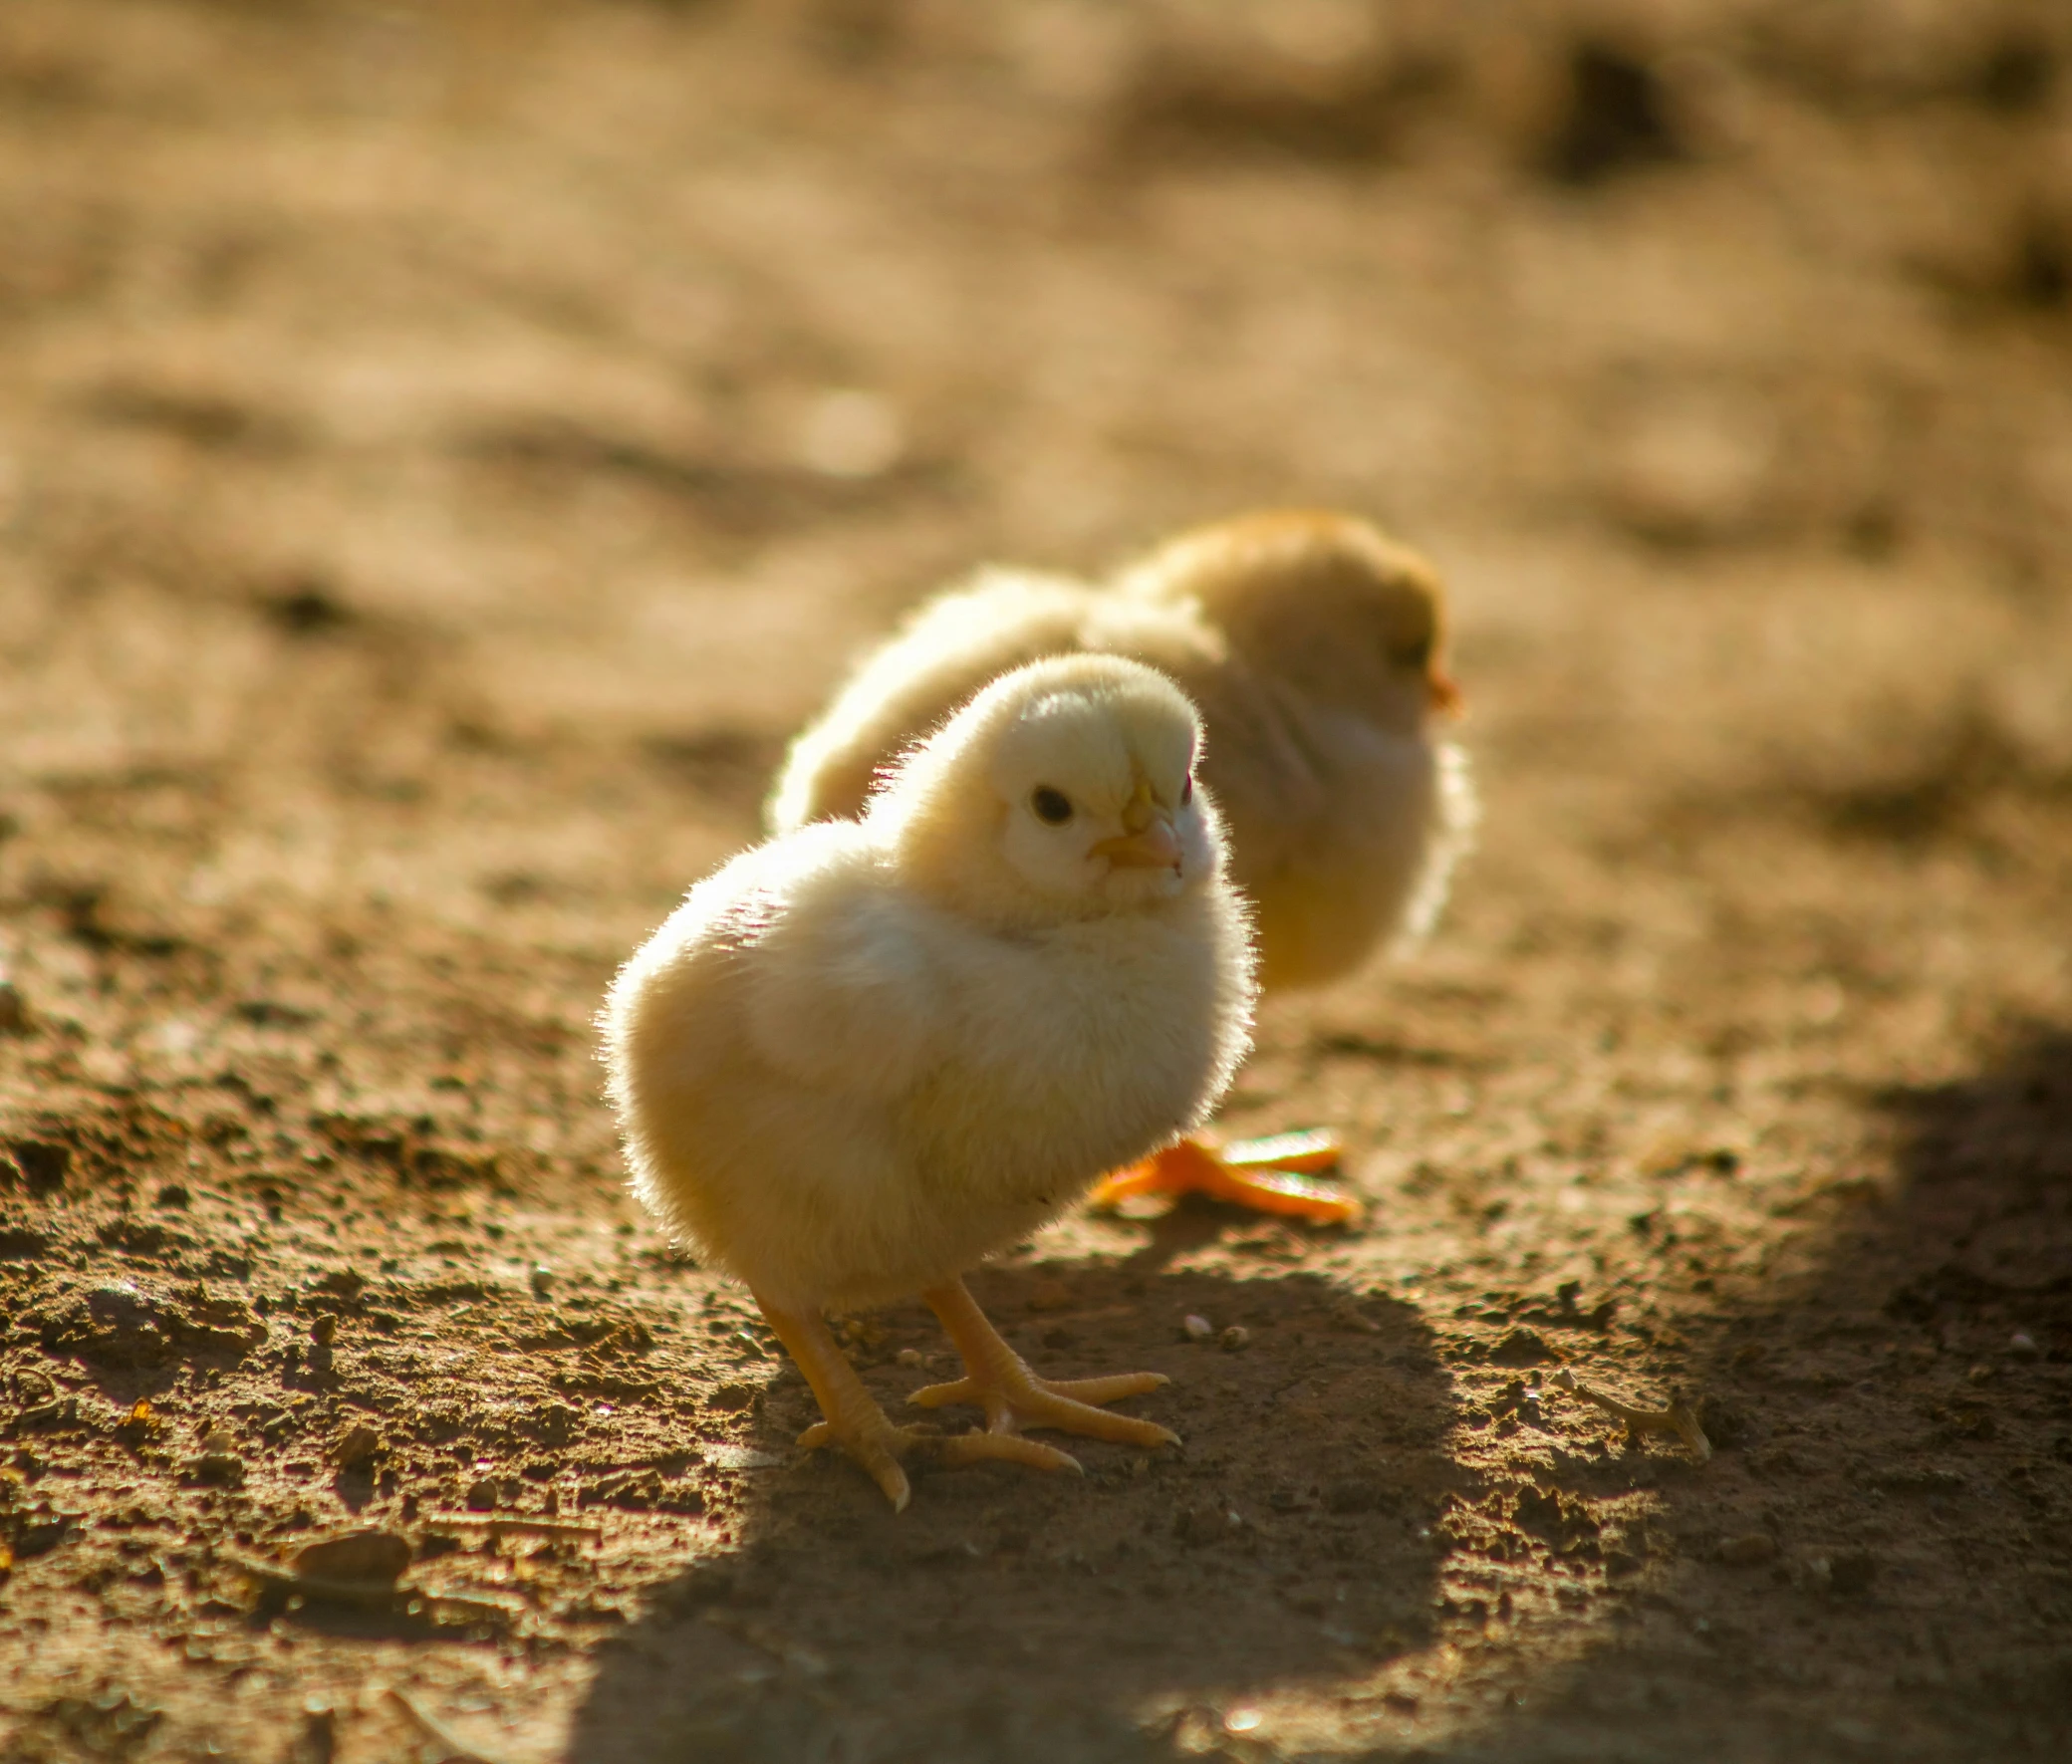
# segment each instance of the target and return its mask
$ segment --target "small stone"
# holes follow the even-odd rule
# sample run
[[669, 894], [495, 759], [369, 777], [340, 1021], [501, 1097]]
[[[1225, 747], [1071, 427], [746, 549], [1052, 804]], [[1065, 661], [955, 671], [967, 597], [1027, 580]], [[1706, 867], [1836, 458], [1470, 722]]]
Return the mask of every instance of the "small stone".
[[1967, 1370], [1966, 1376], [1967, 1382], [1973, 1385], [1982, 1385], [1994, 1378], [1995, 1370], [1990, 1364], [1980, 1363], [1972, 1366]]
[[12, 1173], [25, 1183], [32, 1195], [46, 1195], [64, 1189], [72, 1164], [72, 1148], [66, 1144], [44, 1140], [18, 1139], [0, 1146], [0, 1178]]
[[489, 1477], [480, 1477], [473, 1482], [467, 1491], [466, 1504], [471, 1511], [484, 1512], [493, 1511], [498, 1503], [498, 1492], [495, 1484]]
[[920, 1368], [923, 1364], [923, 1357], [920, 1351], [911, 1347], [900, 1349], [895, 1358], [897, 1365], [907, 1368]]
[[543, 1263], [536, 1263], [531, 1269], [529, 1278], [531, 1292], [536, 1299], [546, 1299], [554, 1288], [557, 1279], [554, 1269]]
[[2023, 1361], [2034, 1361], [2040, 1358], [2040, 1348], [2034, 1337], [2026, 1331], [2015, 1331], [2010, 1338], [2007, 1350], [2012, 1358]]
[[338, 1320], [334, 1315], [325, 1314], [315, 1317], [311, 1322], [309, 1332], [311, 1341], [318, 1346], [329, 1346], [336, 1340], [338, 1333]]
[[1241, 1326], [1233, 1325], [1224, 1329], [1218, 1336], [1218, 1345], [1224, 1352], [1238, 1352], [1248, 1347], [1251, 1338], [1249, 1330]]
[[1778, 1555], [1775, 1541], [1767, 1532], [1755, 1531], [1722, 1540], [1718, 1548], [1719, 1559], [1730, 1566], [1743, 1567], [1758, 1566], [1772, 1561]]
[[317, 1579], [360, 1584], [393, 1584], [410, 1565], [411, 1551], [408, 1541], [394, 1533], [373, 1528], [358, 1528], [311, 1541], [297, 1553], [293, 1561], [299, 1573]]
[[190, 1193], [184, 1185], [176, 1183], [168, 1183], [157, 1190], [154, 1196], [154, 1205], [169, 1209], [186, 1209], [190, 1204]]
[[340, 1468], [349, 1469], [364, 1464], [381, 1449], [382, 1439], [376, 1428], [366, 1423], [356, 1423], [345, 1432], [334, 1449], [333, 1460]]
[[1183, 1318], [1181, 1325], [1182, 1334], [1185, 1339], [1196, 1342], [1205, 1341], [1215, 1334], [1214, 1326], [1204, 1317], [1194, 1314], [1189, 1314]]
[[228, 1451], [210, 1451], [204, 1453], [194, 1464], [192, 1473], [195, 1480], [207, 1486], [240, 1487], [245, 1479], [245, 1466], [239, 1457]]
[[1237, 1513], [1210, 1502], [1181, 1507], [1175, 1513], [1172, 1527], [1173, 1535], [1187, 1545], [1203, 1545], [1234, 1537], [1243, 1529], [1243, 1521]]

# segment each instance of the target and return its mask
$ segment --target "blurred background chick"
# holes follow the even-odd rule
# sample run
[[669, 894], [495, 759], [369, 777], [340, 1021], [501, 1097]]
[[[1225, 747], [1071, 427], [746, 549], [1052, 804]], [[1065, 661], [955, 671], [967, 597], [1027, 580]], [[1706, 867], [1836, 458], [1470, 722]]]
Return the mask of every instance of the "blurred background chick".
[[[1202, 711], [1208, 738], [1201, 769], [1230, 823], [1232, 877], [1255, 903], [1262, 983], [1272, 989], [1314, 987], [1350, 977], [1391, 937], [1423, 935], [1436, 915], [1475, 817], [1464, 757], [1436, 732], [1461, 699], [1445, 664], [1443, 588], [1427, 562], [1366, 522], [1335, 512], [1252, 513], [1181, 534], [1105, 584], [996, 568], [922, 606], [894, 637], [862, 661], [822, 718], [796, 738], [767, 808], [773, 831], [859, 814], [899, 756], [1000, 671], [1046, 654], [1114, 651], [1154, 665], [1180, 684]], [[1151, 1189], [1197, 1190], [1326, 1219], [1349, 1216], [1347, 1198], [1305, 1178], [1329, 1148], [1307, 1140], [1287, 1173], [1184, 1146], [1101, 1193], [1108, 1200]]]

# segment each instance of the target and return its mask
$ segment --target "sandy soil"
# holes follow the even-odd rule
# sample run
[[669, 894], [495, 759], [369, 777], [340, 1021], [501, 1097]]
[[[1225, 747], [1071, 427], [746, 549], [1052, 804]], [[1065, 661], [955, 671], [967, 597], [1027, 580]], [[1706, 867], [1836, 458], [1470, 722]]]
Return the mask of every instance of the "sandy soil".
[[[961, 1760], [2063, 1758], [2072, 1742], [2072, 26], [2048, 0], [1181, 6], [1055, 0], [407, 6], [13, 0], [0, 12], [0, 1748], [9, 1759]], [[929, 1477], [897, 1520], [851, 1467], [791, 1449], [811, 1400], [741, 1297], [670, 1250], [624, 1196], [588, 1023], [610, 970], [698, 874], [751, 837], [768, 766], [853, 651], [930, 585], [986, 557], [1097, 568], [1180, 522], [1286, 500], [1360, 508], [1430, 550], [1453, 583], [1486, 829], [1430, 945], [1328, 996], [1276, 1002], [1229, 1113], [1240, 1129], [1338, 1123], [1372, 1212], [1360, 1231], [1310, 1233], [1215, 1210], [1066, 1224], [977, 1278], [979, 1295], [1045, 1369], [1162, 1368], [1174, 1383], [1140, 1405], [1187, 1440], [1161, 1458], [1090, 1444], [1084, 1481], [987, 1471]], [[350, 1609], [251, 1576], [352, 1517], [408, 1540], [407, 1597]], [[867, 1379], [891, 1402], [940, 1370], [940, 1338], [912, 1305], [850, 1326]], [[1625, 1430], [1556, 1386], [1563, 1373], [1639, 1403], [1697, 1402], [1716, 1454]]]

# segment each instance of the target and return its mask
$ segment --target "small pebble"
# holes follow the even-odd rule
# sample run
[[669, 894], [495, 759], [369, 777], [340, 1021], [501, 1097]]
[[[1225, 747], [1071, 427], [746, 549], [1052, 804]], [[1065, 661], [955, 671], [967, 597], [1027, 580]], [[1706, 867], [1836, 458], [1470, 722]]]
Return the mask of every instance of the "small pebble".
[[319, 1346], [328, 1346], [336, 1340], [338, 1332], [338, 1319], [332, 1315], [327, 1314], [318, 1316], [312, 1320], [309, 1333], [313, 1343]]
[[1218, 1337], [1218, 1346], [1226, 1352], [1234, 1352], [1242, 1350], [1248, 1346], [1250, 1341], [1250, 1331], [1243, 1327], [1234, 1325], [1224, 1329]]
[[900, 1349], [896, 1356], [896, 1362], [900, 1367], [918, 1368], [923, 1364], [923, 1357], [920, 1351], [911, 1347]]
[[554, 1270], [544, 1263], [535, 1263], [530, 1274], [530, 1287], [535, 1299], [544, 1299], [550, 1294], [555, 1284], [556, 1278]]
[[333, 1453], [333, 1461], [343, 1468], [349, 1468], [363, 1463], [374, 1456], [381, 1448], [381, 1436], [373, 1426], [365, 1423], [357, 1423], [349, 1428], [340, 1439]]
[[1186, 1339], [1197, 1342], [1206, 1340], [1215, 1334], [1214, 1326], [1205, 1318], [1192, 1313], [1183, 1318], [1181, 1326], [1182, 1332]]
[[245, 1465], [235, 1453], [224, 1451], [207, 1451], [193, 1465], [193, 1476], [198, 1481], [211, 1486], [232, 1487], [242, 1486], [245, 1476]]
[[315, 1539], [298, 1551], [293, 1562], [298, 1573], [317, 1579], [345, 1583], [393, 1585], [410, 1565], [412, 1550], [407, 1540], [398, 1534], [374, 1527], [357, 1527]]
[[2025, 1331], [2015, 1331], [2010, 1338], [2008, 1350], [2011, 1356], [2019, 1360], [2032, 1361], [2040, 1358], [2040, 1348], [2034, 1337]]

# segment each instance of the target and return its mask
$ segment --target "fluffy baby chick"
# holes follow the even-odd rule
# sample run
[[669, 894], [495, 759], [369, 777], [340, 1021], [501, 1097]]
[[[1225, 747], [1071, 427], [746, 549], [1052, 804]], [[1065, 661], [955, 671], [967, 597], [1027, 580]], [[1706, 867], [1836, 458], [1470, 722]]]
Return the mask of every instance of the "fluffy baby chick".
[[[801, 1443], [846, 1447], [900, 1508], [909, 1496], [903, 1461], [920, 1451], [953, 1465], [994, 1458], [1076, 1470], [1073, 1458], [1018, 1434], [1035, 1425], [1150, 1446], [1173, 1439], [1165, 1428], [1098, 1407], [1165, 1383], [1150, 1373], [1059, 1383], [1038, 1379], [987, 1323], [961, 1283], [962, 1272], [1061, 1213], [1102, 1172], [1144, 1154], [1206, 1115], [1246, 1050], [1253, 982], [1247, 917], [1226, 878], [1216, 811], [1195, 781], [1200, 725], [1184, 695], [1150, 668], [1113, 656], [1047, 659], [997, 678], [901, 762], [860, 818], [804, 826], [739, 856], [701, 883], [617, 976], [601, 1019], [612, 1094], [640, 1198], [715, 1266], [744, 1282], [813, 1388], [824, 1416]], [[868, 1393], [832, 1338], [822, 1312], [919, 1293], [963, 1359], [965, 1378], [914, 1393], [918, 1404], [982, 1404], [987, 1429], [946, 1440], [895, 1425]]]
[[[1269, 988], [1311, 987], [1347, 977], [1391, 937], [1423, 935], [1436, 915], [1475, 817], [1464, 757], [1434, 734], [1434, 722], [1458, 708], [1459, 692], [1444, 668], [1444, 607], [1440, 582], [1427, 562], [1363, 521], [1331, 512], [1257, 513], [1181, 534], [1104, 586], [1016, 571], [990, 571], [922, 606], [900, 632], [861, 664], [820, 721], [796, 739], [767, 810], [779, 832], [858, 812], [888, 765], [989, 677], [1042, 655], [1106, 651], [1134, 657], [1164, 670], [1196, 702], [1211, 738], [1202, 773], [1230, 827], [1232, 878], [1255, 904], [1262, 983]], [[1298, 1173], [1336, 1161], [1329, 1135], [1287, 1135], [1244, 1156], [1187, 1140], [1098, 1190], [1103, 1201], [1150, 1189], [1202, 1190], [1264, 1208], [1327, 1220], [1351, 1215], [1345, 1194]]]

